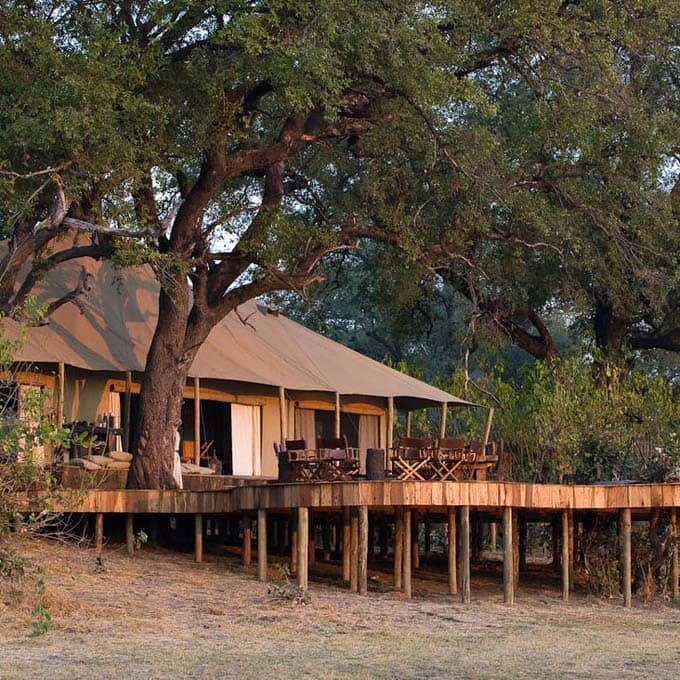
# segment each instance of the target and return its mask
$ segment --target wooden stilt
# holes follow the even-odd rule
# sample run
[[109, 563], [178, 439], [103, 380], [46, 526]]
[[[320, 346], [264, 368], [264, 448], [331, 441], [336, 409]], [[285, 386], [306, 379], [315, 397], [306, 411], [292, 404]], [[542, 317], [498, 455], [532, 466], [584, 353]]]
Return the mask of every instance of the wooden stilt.
[[469, 506], [463, 506], [460, 508], [461, 518], [461, 587], [462, 603], [469, 604], [471, 599], [470, 569], [470, 510]]
[[449, 593], [453, 595], [458, 594], [457, 571], [456, 540], [456, 507], [448, 507], [448, 566], [449, 588]]
[[411, 437], [412, 421], [412, 412], [408, 411], [406, 414], [405, 432], [405, 436], [407, 437]]
[[250, 515], [247, 513], [243, 513], [242, 517], [243, 529], [242, 555], [243, 565], [244, 567], [248, 567], [251, 565], [252, 557], [252, 524]]
[[366, 596], [368, 588], [368, 559], [369, 527], [368, 509], [367, 506], [360, 506], [358, 510], [358, 593]]
[[490, 522], [490, 551], [495, 553], [497, 546], [497, 522]]
[[518, 511], [513, 509], [512, 536], [512, 546], [513, 568], [513, 572], [515, 588], [517, 588], [519, 584], [520, 571], [519, 566], [520, 562], [519, 558], [520, 550], [520, 532]]
[[257, 520], [258, 561], [258, 579], [261, 581], [267, 581], [267, 521], [266, 510], [262, 509], [258, 509]]
[[569, 510], [565, 509], [562, 512], [562, 544], [561, 563], [562, 585], [562, 596], [564, 601], [568, 601], [570, 593], [570, 577], [569, 573], [570, 557], [569, 526]]
[[444, 402], [441, 407], [440, 428], [440, 432], [439, 434], [440, 438], [445, 438], [446, 436], [447, 414], [448, 410], [448, 403]]
[[354, 507], [351, 509], [350, 544], [350, 588], [351, 592], [358, 592], [358, 553], [359, 531], [359, 520], [357, 511]]
[[330, 543], [331, 555], [337, 556], [339, 552], [338, 545], [339, 541], [338, 537], [339, 537], [338, 523], [334, 517], [330, 523], [331, 530], [330, 539]]
[[411, 561], [412, 563], [411, 550], [412, 546], [411, 537], [411, 527], [412, 525], [411, 510], [404, 507], [403, 514], [403, 566], [402, 570], [403, 592], [407, 598], [412, 598]]
[[514, 575], [513, 542], [512, 538], [513, 534], [513, 512], [511, 507], [505, 507], [503, 513], [503, 572], [504, 594], [504, 602], [511, 605], [514, 604]]
[[568, 540], [569, 548], [569, 587], [572, 592], [574, 589], [574, 564], [575, 550], [574, 513], [571, 509], [568, 511], [569, 525], [569, 542]]
[[297, 511], [298, 517], [298, 557], [297, 584], [300, 589], [304, 591], [308, 590], [308, 557], [309, 535], [308, 508], [304, 507], [299, 507]]
[[134, 515], [131, 513], [126, 513], [126, 544], [128, 555], [133, 556], [135, 551], [134, 538]]
[[292, 519], [290, 530], [290, 568], [291, 574], [296, 574], [298, 566], [298, 542], [299, 538], [297, 520], [297, 516]]
[[95, 518], [95, 553], [97, 558], [101, 558], [102, 554], [103, 546], [103, 535], [104, 517], [103, 513], [96, 513]]
[[394, 587], [397, 591], [402, 589], [403, 545], [404, 547], [404, 537], [403, 539], [404, 527], [403, 512], [402, 508], [395, 508], [395, 522], [394, 545]]
[[194, 531], [195, 541], [195, 562], [200, 563], [203, 561], [203, 514], [195, 514], [195, 521]]
[[674, 507], [671, 511], [671, 526], [672, 551], [671, 574], [672, 586], [671, 590], [673, 599], [676, 600], [680, 599], [680, 564], [679, 555], [677, 519], [677, 512]]
[[342, 542], [342, 555], [343, 579], [345, 582], [349, 582], [351, 577], [351, 531], [350, 510], [347, 506], [343, 511]]
[[629, 608], [632, 604], [632, 583], [631, 579], [632, 575], [631, 554], [631, 512], [630, 508], [625, 508], [620, 511], [621, 545], [621, 552], [622, 580], [624, 603], [624, 607]]

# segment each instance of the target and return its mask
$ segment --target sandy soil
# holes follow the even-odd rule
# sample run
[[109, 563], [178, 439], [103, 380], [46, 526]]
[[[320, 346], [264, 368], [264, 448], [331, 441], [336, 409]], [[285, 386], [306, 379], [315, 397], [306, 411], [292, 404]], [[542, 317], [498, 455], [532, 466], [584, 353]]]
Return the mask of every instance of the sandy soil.
[[43, 540], [27, 542], [23, 549], [47, 569], [47, 603], [54, 619], [48, 633], [31, 638], [30, 598], [19, 603], [5, 592], [0, 602], [0, 678], [8, 678], [418, 678], [672, 678], [680, 676], [680, 608], [662, 602], [638, 603], [628, 612], [618, 603], [580, 597], [568, 604], [561, 603], [557, 588], [521, 588], [514, 608], [503, 606], [500, 583], [491, 578], [473, 581], [473, 605], [465, 606], [446, 594], [433, 577], [417, 582], [412, 602], [389, 590], [389, 574], [373, 574], [372, 591], [367, 597], [352, 595], [337, 585], [312, 581], [310, 605], [298, 605], [268, 596], [267, 586], [256, 581], [253, 570], [243, 570], [234, 559], [210, 556], [204, 565], [193, 564], [191, 556], [146, 548], [130, 559], [119, 546], [105, 549], [102, 568], [97, 566], [92, 549]]

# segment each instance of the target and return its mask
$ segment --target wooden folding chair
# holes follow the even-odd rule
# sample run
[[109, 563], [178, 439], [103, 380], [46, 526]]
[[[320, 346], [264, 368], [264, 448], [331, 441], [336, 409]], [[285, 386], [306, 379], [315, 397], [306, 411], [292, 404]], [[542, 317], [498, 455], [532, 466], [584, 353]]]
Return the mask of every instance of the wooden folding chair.
[[397, 446], [393, 449], [394, 453], [392, 459], [393, 465], [393, 469], [397, 474], [398, 479], [411, 479], [425, 481], [430, 478], [432, 473], [431, 466], [433, 450], [433, 442], [431, 438], [418, 439], [406, 437], [401, 437]]

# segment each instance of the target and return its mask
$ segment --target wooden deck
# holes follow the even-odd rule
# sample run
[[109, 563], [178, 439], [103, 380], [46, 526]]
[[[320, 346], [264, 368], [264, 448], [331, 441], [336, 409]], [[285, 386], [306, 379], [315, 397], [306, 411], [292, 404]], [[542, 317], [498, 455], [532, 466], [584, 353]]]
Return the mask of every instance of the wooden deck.
[[480, 509], [499, 510], [510, 508], [542, 512], [567, 509], [574, 510], [614, 511], [623, 509], [680, 508], [680, 483], [601, 485], [546, 485], [506, 482], [481, 481], [458, 482], [352, 481], [348, 482], [280, 483], [255, 483], [218, 491], [166, 491], [140, 490], [90, 491], [79, 503], [60, 509], [66, 512], [173, 514], [222, 514], [259, 510], [287, 510], [302, 507], [319, 510], [339, 510], [346, 507], [367, 506], [373, 508], [401, 506], [428, 509], [465, 506]]
[[[677, 510], [680, 506], [680, 483], [573, 486], [484, 481], [449, 482], [435, 481], [363, 481], [280, 483], [257, 480], [234, 480], [233, 487], [207, 491], [94, 490], [72, 502], [66, 500], [56, 511], [72, 513], [94, 513], [96, 552], [101, 555], [104, 532], [104, 517], [108, 514], [125, 514], [127, 551], [133, 555], [135, 514], [151, 515], [152, 527], [158, 524], [158, 515], [193, 515], [196, 562], [203, 560], [204, 520], [212, 521], [226, 515], [238, 514], [243, 528], [243, 563], [250, 564], [255, 516], [257, 524], [258, 579], [267, 579], [268, 511], [279, 527], [287, 526], [291, 571], [296, 571], [298, 587], [307, 590], [310, 558], [314, 561], [314, 524], [324, 512], [326, 527], [336, 526], [336, 546], [341, 537], [343, 579], [349, 583], [351, 592], [368, 592], [369, 513], [393, 524], [394, 586], [410, 598], [412, 566], [417, 563], [418, 517], [433, 516], [447, 523], [449, 594], [459, 593], [464, 603], [470, 603], [470, 577], [472, 522], [503, 523], [503, 601], [512, 605], [519, 576], [519, 563], [524, 552], [520, 538], [529, 520], [552, 523], [554, 549], [561, 548], [560, 564], [563, 598], [568, 601], [573, 584], [575, 538], [578, 515], [585, 512], [618, 513], [624, 606], [631, 606], [632, 561], [631, 540], [632, 520], [648, 520], [654, 508], [670, 508], [670, 528], [677, 537]], [[671, 575], [673, 597], [680, 599], [680, 559], [677, 542], [673, 548]], [[475, 540], [481, 541], [481, 533], [477, 531]], [[330, 539], [324, 539], [327, 551]]]

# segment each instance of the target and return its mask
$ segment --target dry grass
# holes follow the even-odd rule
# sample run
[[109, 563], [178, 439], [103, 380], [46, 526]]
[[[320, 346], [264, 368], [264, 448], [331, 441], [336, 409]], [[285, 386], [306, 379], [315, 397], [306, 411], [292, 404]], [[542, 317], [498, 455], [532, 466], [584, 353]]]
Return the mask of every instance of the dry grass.
[[[130, 560], [122, 548], [105, 551], [103, 572], [96, 567], [92, 549], [34, 540], [23, 548], [48, 571], [48, 602], [54, 618], [52, 629], [42, 637], [30, 638], [30, 617], [10, 605], [0, 604], [0, 677], [5, 678], [232, 678], [494, 678], [586, 677], [593, 678], [648, 678], [677, 677], [680, 660], [680, 609], [657, 600], [625, 612], [618, 602], [583, 599], [564, 605], [555, 590], [520, 590], [517, 605], [511, 609], [502, 604], [500, 582], [473, 583], [473, 605], [466, 607], [444, 594], [433, 579], [416, 582], [416, 597], [411, 602], [392, 592], [371, 593], [368, 597], [353, 596], [337, 586], [311, 583], [312, 604], [303, 607], [268, 597], [266, 585], [254, 581], [252, 570], [245, 574], [233, 559], [209, 557], [210, 562], [195, 566], [190, 556], [146, 549]], [[376, 589], [388, 591], [388, 575], [377, 573]]]

